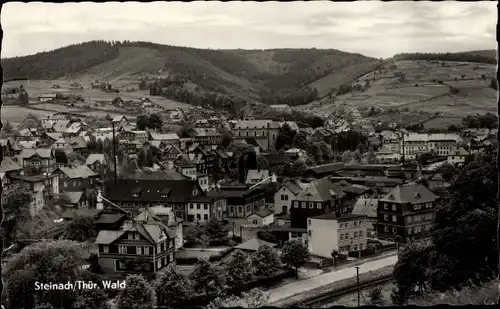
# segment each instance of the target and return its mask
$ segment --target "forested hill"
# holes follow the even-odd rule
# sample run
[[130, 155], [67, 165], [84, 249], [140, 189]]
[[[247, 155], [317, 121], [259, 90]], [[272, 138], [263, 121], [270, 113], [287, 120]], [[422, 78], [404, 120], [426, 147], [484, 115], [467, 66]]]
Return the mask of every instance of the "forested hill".
[[362, 55], [335, 50], [305, 49], [241, 50], [222, 50], [200, 49], [163, 45], [145, 42], [117, 42], [91, 41], [29, 56], [3, 59], [4, 79], [22, 78], [39, 79], [74, 78], [88, 74], [106, 76], [114, 72], [121, 72], [138, 79], [153, 74], [174, 76], [185, 83], [173, 82], [170, 86], [182, 84], [189, 86], [177, 90], [183, 92], [186, 88], [235, 97], [242, 99], [270, 104], [278, 104], [286, 102], [291, 105], [299, 105], [318, 97], [317, 90], [309, 85], [320, 79], [339, 73], [342, 77], [320, 90], [325, 92], [351, 81], [353, 77], [346, 73], [351, 66], [356, 66], [357, 71], [368, 72], [377, 60]]
[[398, 54], [393, 57], [396, 60], [419, 60], [442, 61], [451, 61], [470, 62], [490, 64], [497, 64], [497, 50], [480, 50], [478, 51], [474, 51], [454, 53], [406, 53]]

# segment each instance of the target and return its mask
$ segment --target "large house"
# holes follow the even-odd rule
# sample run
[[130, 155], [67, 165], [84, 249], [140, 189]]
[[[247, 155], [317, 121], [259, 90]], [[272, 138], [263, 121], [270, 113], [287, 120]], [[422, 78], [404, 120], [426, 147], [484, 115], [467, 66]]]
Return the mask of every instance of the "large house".
[[55, 168], [55, 161], [54, 152], [52, 149], [41, 148], [37, 149], [23, 149], [17, 158], [19, 163], [23, 166], [24, 175], [47, 175], [53, 172]]
[[323, 179], [318, 179], [304, 185], [303, 189], [296, 196], [292, 203], [290, 215], [291, 213], [291, 223], [292, 227], [302, 228], [306, 228], [307, 224], [307, 218], [335, 211], [339, 211], [342, 213], [347, 213], [349, 208], [342, 206], [342, 200], [345, 195], [340, 189], [327, 178], [321, 178]]
[[417, 239], [428, 237], [435, 218], [435, 204], [438, 197], [426, 187], [420, 184], [413, 183], [398, 186], [380, 200], [379, 199], [377, 212], [378, 218], [378, 234], [380, 238], [392, 239], [398, 234], [404, 242], [410, 238]]
[[222, 185], [218, 190], [206, 192], [208, 196], [216, 196], [221, 195], [227, 199], [228, 211], [227, 215], [228, 219], [240, 219], [244, 218], [265, 206], [265, 191], [261, 188], [248, 188], [250, 186], [239, 184]]
[[445, 157], [454, 152], [457, 148], [460, 138], [458, 134], [450, 133], [431, 133], [427, 134], [413, 133], [403, 133], [401, 141], [401, 150], [406, 159], [414, 159], [419, 154], [430, 152], [434, 152], [437, 156], [441, 156]]
[[226, 220], [227, 207], [227, 203], [226, 199], [223, 195], [219, 195], [213, 194], [214, 195], [206, 196], [202, 195], [190, 197], [189, 200], [189, 204], [187, 210], [187, 223], [207, 223], [212, 220], [221, 221]]
[[330, 258], [333, 251], [344, 253], [365, 249], [367, 245], [367, 233], [366, 216], [362, 215], [346, 214], [342, 215], [338, 213], [328, 213], [318, 216], [308, 218], [307, 223], [307, 245], [311, 255], [318, 256], [324, 258]]
[[131, 271], [131, 265], [127, 261], [133, 261], [139, 258], [144, 258], [150, 261], [149, 267], [149, 271], [155, 273], [175, 261], [175, 243], [176, 237], [175, 233], [157, 219], [153, 218], [152, 216], [139, 214], [136, 218], [124, 224], [121, 230], [101, 230], [99, 233], [95, 242], [99, 247], [98, 254], [99, 263], [102, 267], [103, 271], [108, 272]]
[[241, 120], [237, 121], [233, 129], [233, 135], [235, 140], [243, 139], [249, 137], [253, 137], [257, 142], [262, 149], [266, 150], [275, 147], [276, 140], [279, 132], [280, 127], [279, 123], [275, 122], [271, 120]]
[[176, 214], [185, 221], [187, 221], [187, 215], [186, 206], [191, 198], [195, 196], [204, 195], [203, 191], [196, 180], [186, 179], [171, 180], [159, 179], [119, 179], [116, 185], [107, 182], [106, 186], [105, 197], [110, 201], [116, 204], [126, 210], [136, 213], [142, 208], [152, 207], [157, 206], [172, 207]]
[[96, 181], [99, 175], [93, 171], [86, 165], [83, 165], [75, 167], [61, 167], [56, 170], [52, 173], [58, 175], [59, 181], [59, 187], [61, 191], [66, 192], [84, 191], [92, 186], [96, 184]]
[[180, 146], [180, 141], [179, 137], [176, 133], [172, 133], [162, 134], [154, 132], [149, 132], [150, 140], [151, 141], [159, 141], [163, 142], [165, 146], [169, 145], [173, 145]]

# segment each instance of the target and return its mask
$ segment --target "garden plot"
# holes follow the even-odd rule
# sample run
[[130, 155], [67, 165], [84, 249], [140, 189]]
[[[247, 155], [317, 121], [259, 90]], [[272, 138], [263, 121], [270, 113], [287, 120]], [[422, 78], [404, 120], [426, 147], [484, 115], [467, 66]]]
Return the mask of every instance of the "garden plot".
[[4, 105], [1, 109], [1, 116], [3, 121], [8, 121], [12, 123], [19, 123], [26, 118], [29, 113], [39, 118], [42, 118], [50, 115], [54, 113], [54, 112], [40, 110], [36, 110], [25, 107], [21, 107], [18, 105]]

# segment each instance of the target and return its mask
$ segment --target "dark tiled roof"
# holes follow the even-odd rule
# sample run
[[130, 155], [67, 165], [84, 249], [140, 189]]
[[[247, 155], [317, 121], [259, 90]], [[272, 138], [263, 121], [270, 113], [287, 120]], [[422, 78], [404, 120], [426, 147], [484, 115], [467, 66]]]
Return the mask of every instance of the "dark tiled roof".
[[256, 138], [244, 138], [244, 140], [247, 144], [257, 147], [259, 147], [259, 145], [255, 139]]
[[100, 214], [98, 219], [94, 222], [97, 224], [112, 224], [118, 222], [126, 216], [123, 214]]
[[274, 165], [287, 164], [292, 162], [293, 160], [288, 155], [272, 154], [263, 154], [262, 156], [266, 158], [266, 159], [270, 165]]
[[98, 176], [98, 174], [97, 174], [90, 169], [87, 165], [82, 165], [75, 167], [71, 168], [67, 167], [61, 167], [57, 169], [59, 170], [67, 176], [72, 179], [79, 178], [86, 178]]
[[1, 163], [0, 168], [0, 172], [2, 172], [2, 173], [11, 171], [20, 170], [22, 169], [22, 167], [16, 163], [13, 159], [8, 157], [4, 157]]
[[259, 209], [259, 210], [249, 215], [255, 214], [261, 217], [262, 218], [266, 217], [274, 213], [268, 209], [264, 208], [263, 209]]
[[424, 186], [420, 184], [412, 183], [414, 184], [410, 184], [400, 185], [395, 188], [388, 194], [381, 199], [380, 198], [380, 202], [408, 203], [413, 204], [431, 202], [438, 198], [437, 196]]
[[[111, 186], [106, 192], [106, 198], [112, 201], [127, 201], [158, 202], [162, 201], [177, 202], [186, 202], [192, 195], [193, 191], [195, 188], [200, 192], [202, 192], [197, 181], [188, 179], [182, 180], [174, 180], [152, 179], [145, 180], [127, 179], [120, 179], [116, 186]], [[171, 190], [167, 197], [162, 197], [162, 191], [167, 188]], [[138, 189], [142, 189], [142, 190], [138, 197], [133, 197], [132, 192]]]
[[342, 192], [342, 191], [327, 178], [323, 178], [321, 179], [317, 179], [306, 185], [304, 189], [297, 195], [296, 199], [303, 201], [326, 201], [342, 197], [346, 194]]
[[340, 216], [336, 216], [338, 215], [334, 213], [326, 213], [321, 215], [313, 217], [314, 219], [329, 220], [336, 220], [340, 221], [357, 219], [357, 218], [361, 219], [362, 218], [366, 218], [366, 215], [350, 214], [341, 214]]

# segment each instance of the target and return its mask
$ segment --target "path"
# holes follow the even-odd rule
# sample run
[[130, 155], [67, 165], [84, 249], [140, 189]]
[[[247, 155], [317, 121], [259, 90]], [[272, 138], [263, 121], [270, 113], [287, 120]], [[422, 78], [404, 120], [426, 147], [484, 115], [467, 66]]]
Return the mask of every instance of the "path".
[[[270, 294], [269, 303], [272, 304], [288, 298], [323, 286], [329, 284], [356, 276], [356, 270], [354, 266], [316, 276], [303, 280], [293, 282], [273, 289], [269, 290]], [[397, 261], [397, 256], [394, 255], [377, 260], [370, 261], [359, 265], [359, 273], [362, 274], [382, 268], [395, 265]]]

